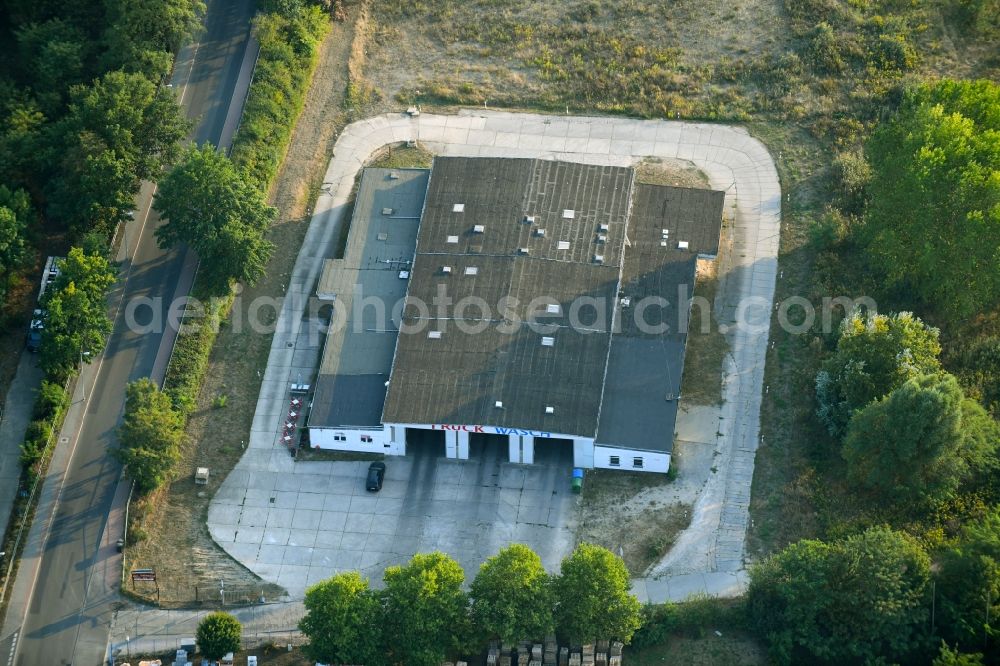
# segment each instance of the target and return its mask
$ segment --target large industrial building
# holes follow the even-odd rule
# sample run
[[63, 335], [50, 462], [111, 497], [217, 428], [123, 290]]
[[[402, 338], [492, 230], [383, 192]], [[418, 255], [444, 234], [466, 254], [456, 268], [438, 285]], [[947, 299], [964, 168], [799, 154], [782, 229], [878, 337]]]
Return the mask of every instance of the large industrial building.
[[723, 192], [639, 184], [632, 168], [525, 159], [437, 157], [431, 169], [366, 169], [359, 187], [344, 258], [327, 260], [315, 297], [334, 306], [308, 419], [309, 441], [313, 447], [403, 455], [417, 440], [450, 458], [468, 458], [481, 448], [501, 441], [511, 462], [531, 464], [540, 447], [571, 447], [575, 466], [665, 472], [669, 469], [687, 333], [686, 323], [698, 259], [713, 259], [719, 249]]

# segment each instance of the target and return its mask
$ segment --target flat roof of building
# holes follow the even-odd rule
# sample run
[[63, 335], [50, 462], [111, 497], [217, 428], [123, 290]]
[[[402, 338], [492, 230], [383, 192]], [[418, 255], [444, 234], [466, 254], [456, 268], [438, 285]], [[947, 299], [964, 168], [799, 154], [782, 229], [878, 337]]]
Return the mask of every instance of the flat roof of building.
[[697, 257], [717, 255], [725, 193], [717, 191], [636, 184], [628, 230], [629, 245], [626, 251], [619, 294], [619, 324], [612, 339], [596, 443], [656, 451], [671, 450], [676, 420], [688, 329], [687, 320], [690, 299], [693, 295]]
[[[592, 437], [596, 430], [611, 331], [610, 326], [620, 272], [634, 171], [629, 168], [525, 159], [481, 158], [436, 158], [432, 169], [403, 322], [418, 332], [400, 334], [382, 420], [389, 423], [490, 425]], [[582, 325], [573, 327], [570, 314], [579, 314]], [[429, 330], [441, 330], [440, 337], [429, 336]], [[546, 304], [557, 305], [557, 312], [549, 312]], [[441, 295], [449, 296], [450, 304], [442, 304]]]
[[[328, 260], [318, 291], [319, 297], [336, 301], [346, 325], [330, 333], [323, 355], [309, 426], [375, 428], [383, 423], [489, 425], [595, 439], [596, 444], [639, 450], [671, 451], [687, 335], [687, 317], [698, 257], [712, 257], [718, 252], [724, 192], [635, 183], [634, 169], [529, 159], [437, 157], [431, 171], [366, 169], [358, 195], [345, 259]], [[406, 295], [401, 318], [394, 323], [378, 315], [376, 301], [389, 310]], [[359, 293], [369, 298], [366, 308], [358, 309]]]
[[309, 427], [379, 427], [397, 336], [397, 325], [391, 320], [392, 308], [404, 298], [408, 279], [400, 277], [400, 271], [409, 271], [415, 249], [420, 216], [430, 172], [425, 169], [368, 169], [364, 170], [356, 198], [344, 258], [327, 260], [317, 288], [317, 298], [333, 302], [335, 311], [323, 350], [309, 422]]

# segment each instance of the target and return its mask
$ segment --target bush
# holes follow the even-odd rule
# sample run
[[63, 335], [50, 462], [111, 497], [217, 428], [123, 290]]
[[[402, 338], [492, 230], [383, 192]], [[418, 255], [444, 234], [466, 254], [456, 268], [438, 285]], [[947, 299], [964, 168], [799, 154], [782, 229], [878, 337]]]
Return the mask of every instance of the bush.
[[26, 432], [25, 439], [29, 441], [35, 441], [44, 443], [48, 441], [52, 434], [52, 423], [48, 421], [37, 420], [31, 422], [28, 427]]
[[833, 172], [839, 187], [840, 193], [845, 202], [851, 210], [858, 210], [861, 206], [865, 190], [872, 179], [872, 169], [860, 149], [838, 153], [833, 162]]
[[821, 73], [832, 74], [838, 74], [844, 71], [846, 65], [840, 50], [840, 39], [828, 23], [822, 22], [817, 24], [810, 39], [806, 55], [814, 70]]
[[252, 84], [243, 113], [239, 130], [234, 138], [231, 154], [234, 163], [241, 168], [252, 182], [266, 192], [285, 154], [295, 122], [303, 107], [306, 93], [318, 60], [318, 48], [330, 27], [329, 19], [319, 7], [289, 0], [279, 1], [273, 0], [267, 5], [276, 11], [259, 15], [255, 20], [255, 32], [260, 44], [260, 53]]
[[643, 648], [663, 644], [673, 635], [684, 635], [696, 638], [703, 637], [709, 630], [722, 628], [735, 629], [746, 629], [745, 611], [742, 604], [705, 595], [695, 595], [680, 603], [670, 603], [659, 605], [648, 605], [644, 607], [642, 625], [633, 637], [631, 645], [638, 648]]
[[233, 615], [222, 612], [214, 612], [209, 614], [199, 623], [196, 633], [196, 641], [199, 651], [206, 657], [212, 660], [217, 660], [230, 652], [237, 652], [240, 648], [242, 633], [242, 627], [240, 623]]
[[43, 457], [51, 438], [53, 427], [51, 422], [43, 420], [31, 421], [26, 432], [24, 441], [21, 446], [21, 461], [22, 467], [30, 467], [34, 465]]
[[58, 420], [69, 403], [69, 396], [62, 385], [53, 382], [43, 381], [37, 395], [33, 409], [33, 420]]
[[205, 315], [196, 321], [184, 321], [184, 327], [177, 337], [164, 382], [164, 389], [171, 397], [176, 408], [184, 414], [188, 414], [194, 409], [208, 363], [209, 357], [217, 335], [220, 322], [231, 306], [233, 297], [231, 293], [226, 299], [211, 298], [205, 308]]

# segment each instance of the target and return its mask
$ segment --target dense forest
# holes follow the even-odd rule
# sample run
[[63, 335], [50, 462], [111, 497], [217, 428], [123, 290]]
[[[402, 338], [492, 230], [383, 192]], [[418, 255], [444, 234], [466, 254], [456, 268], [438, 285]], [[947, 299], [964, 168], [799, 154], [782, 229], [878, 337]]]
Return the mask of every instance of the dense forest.
[[0, 53], [0, 223], [5, 231], [0, 250], [4, 290], [38, 259], [36, 249], [56, 238], [63, 249], [89, 236], [107, 241], [116, 224], [126, 218], [141, 180], [155, 177], [175, 156], [188, 128], [171, 89], [164, 85], [172, 67], [173, 53], [196, 30], [203, 6], [199, 0], [155, 0], [66, 3], [8, 0], [0, 11], [0, 42], [11, 46]]

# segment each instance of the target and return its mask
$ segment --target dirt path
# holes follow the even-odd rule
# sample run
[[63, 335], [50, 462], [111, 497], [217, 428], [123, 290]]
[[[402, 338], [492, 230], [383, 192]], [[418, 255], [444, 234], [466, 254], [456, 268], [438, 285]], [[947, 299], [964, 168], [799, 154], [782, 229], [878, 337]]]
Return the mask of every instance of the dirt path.
[[230, 321], [219, 333], [199, 400], [186, 430], [190, 443], [180, 470], [192, 470], [197, 466], [211, 467], [210, 485], [196, 487], [187, 473], [156, 497], [141, 525], [149, 538], [130, 550], [128, 566], [156, 568], [159, 574], [161, 603], [168, 606], [193, 602], [197, 585], [197, 599], [218, 598], [219, 579], [225, 579], [230, 601], [238, 601], [238, 596], [280, 595], [281, 589], [264, 583], [218, 548], [207, 533], [206, 522], [208, 502], [240, 456], [249, 435], [255, 405], [272, 335], [262, 335], [247, 326], [249, 305], [258, 297], [276, 298], [284, 294], [290, 272], [308, 225], [309, 213], [336, 137], [347, 121], [343, 111], [349, 53], [354, 28], [352, 15], [346, 22], [336, 24], [322, 45], [319, 64], [283, 165], [270, 193], [270, 202], [279, 209], [279, 216], [268, 236], [276, 246], [265, 277], [254, 287], [244, 289], [236, 300]]

